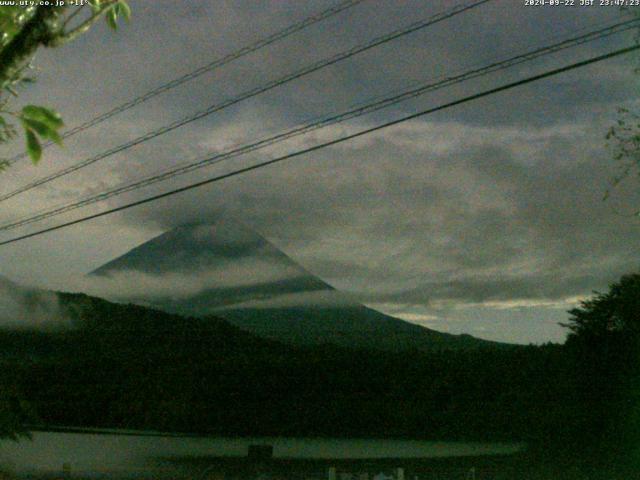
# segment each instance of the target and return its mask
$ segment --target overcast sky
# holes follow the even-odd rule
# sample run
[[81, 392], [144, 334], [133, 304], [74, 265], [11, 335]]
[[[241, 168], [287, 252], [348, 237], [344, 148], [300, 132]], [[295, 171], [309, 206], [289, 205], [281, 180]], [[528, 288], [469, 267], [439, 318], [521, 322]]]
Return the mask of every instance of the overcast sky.
[[[437, 330], [521, 343], [563, 340], [565, 333], [556, 323], [567, 318], [566, 311], [594, 290], [603, 290], [621, 275], [638, 269], [639, 220], [628, 216], [640, 202], [637, 183], [625, 182], [608, 203], [601, 200], [617, 169], [604, 137], [620, 106], [638, 106], [637, 54], [631, 54], [452, 108], [349, 142], [154, 203], [0, 248], [0, 274], [20, 283], [62, 290], [70, 288], [74, 280], [152, 237], [183, 223], [207, 222], [221, 213], [249, 225], [310, 271], [369, 306]], [[523, 0], [497, 0], [268, 92], [0, 204], [0, 224], [204, 155], [261, 137], [429, 79], [451, 75], [557, 41], [622, 17], [617, 7], [526, 7]], [[133, 20], [114, 34], [102, 23], [70, 46], [38, 53], [34, 64], [39, 82], [23, 92], [19, 101], [54, 106], [70, 127], [331, 5], [328, 1], [171, 0], [131, 1]], [[50, 148], [37, 167], [24, 160], [2, 175], [1, 192], [9, 191], [28, 182], [369, 39], [447, 9], [459, 1], [365, 0], [362, 4], [156, 98], [68, 140], [64, 149]], [[360, 118], [291, 141], [28, 227], [0, 233], [2, 240], [263, 160], [452, 100], [497, 85], [633, 43], [630, 33], [579, 47], [424, 96], [370, 116]], [[20, 143], [3, 148], [6, 156], [20, 151]]]

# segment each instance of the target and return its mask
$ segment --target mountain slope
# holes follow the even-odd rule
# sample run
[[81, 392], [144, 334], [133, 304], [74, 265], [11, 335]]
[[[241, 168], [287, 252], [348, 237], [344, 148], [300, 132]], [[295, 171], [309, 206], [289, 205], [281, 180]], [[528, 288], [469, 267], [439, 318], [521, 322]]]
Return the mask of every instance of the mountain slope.
[[[136, 305], [117, 304], [80, 294], [54, 294], [59, 300], [59, 311], [66, 321], [55, 328], [0, 327], [0, 385], [13, 383], [16, 394], [3, 398], [14, 403], [19, 397], [37, 416], [21, 420], [40, 425], [140, 429], [225, 435], [388, 437], [397, 436], [438, 439], [495, 439], [518, 438], [547, 416], [554, 427], [563, 417], [549, 414], [556, 406], [556, 396], [548, 396], [549, 364], [565, 365], [556, 357], [563, 352], [539, 347], [488, 348], [454, 352], [392, 352], [346, 349], [333, 346], [297, 348], [262, 339], [216, 318], [188, 318]], [[550, 385], [564, 385], [559, 380]]]
[[[111, 296], [114, 300], [139, 303], [182, 315], [197, 316], [215, 314], [244, 329], [262, 336], [298, 345], [334, 344], [347, 347], [402, 350], [464, 349], [496, 344], [464, 335], [453, 335], [437, 332], [375, 311], [353, 301], [307, 271], [258, 234], [244, 226], [226, 219], [210, 225], [191, 225], [180, 227], [154, 238], [95, 270], [91, 275], [95, 278], [108, 279], [122, 285], [122, 290]], [[152, 284], [157, 289], [126, 288], [127, 281]]]

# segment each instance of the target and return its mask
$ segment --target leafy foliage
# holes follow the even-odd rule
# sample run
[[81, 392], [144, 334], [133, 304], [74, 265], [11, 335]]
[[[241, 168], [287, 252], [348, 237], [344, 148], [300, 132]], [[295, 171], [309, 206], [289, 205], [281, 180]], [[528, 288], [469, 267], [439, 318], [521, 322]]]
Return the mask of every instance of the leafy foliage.
[[[30, 105], [19, 111], [9, 110], [7, 94], [18, 97], [18, 88], [35, 80], [27, 75], [32, 57], [40, 46], [55, 47], [71, 41], [89, 29], [100, 17], [104, 16], [109, 26], [115, 31], [119, 17], [128, 21], [131, 15], [131, 10], [125, 0], [92, 0], [82, 7], [58, 6], [3, 6], [0, 11], [0, 144], [8, 142], [16, 136], [16, 129], [7, 118], [12, 117], [20, 122], [25, 135], [27, 153], [34, 163], [39, 161], [42, 155], [42, 141], [48, 141], [62, 145], [60, 132], [63, 123], [58, 114], [50, 108]], [[8, 161], [0, 161], [0, 170], [8, 166]], [[90, 13], [82, 18], [85, 10]]]
[[21, 398], [21, 394], [17, 390], [15, 386], [15, 382], [8, 382], [4, 379], [0, 379], [0, 439], [9, 439], [17, 441], [22, 438], [27, 438], [31, 437], [24, 425], [35, 418], [29, 404]]
[[563, 325], [571, 330], [571, 335], [577, 339], [584, 339], [601, 338], [609, 336], [624, 336], [631, 340], [636, 340], [640, 335], [640, 274], [631, 274], [623, 276], [618, 282], [611, 285], [607, 293], [595, 292], [593, 297], [582, 302], [580, 307], [571, 310], [569, 322]]
[[[627, 178], [635, 176], [640, 179], [640, 111], [622, 107], [618, 109], [618, 117], [614, 125], [610, 127], [605, 137], [608, 145], [618, 166], [618, 172], [612, 180], [610, 188], [605, 192], [604, 200], [607, 200], [618, 185]], [[624, 6], [621, 10], [640, 19], [640, 11]], [[636, 43], [640, 43], [640, 29], [637, 30], [635, 38]], [[640, 66], [634, 69], [636, 74], [640, 73]], [[640, 209], [635, 212], [635, 216], [640, 216]]]
[[[32, 83], [34, 79], [26, 75], [33, 56], [39, 47], [55, 47], [70, 41], [86, 31], [101, 16], [106, 15], [108, 24], [114, 29], [119, 16], [128, 21], [131, 11], [125, 0], [91, 0], [88, 17], [81, 18], [85, 8], [65, 6], [54, 7], [46, 6], [37, 6], [3, 5], [0, 9], [0, 144], [8, 143], [17, 136], [17, 130], [11, 119], [19, 122], [24, 132], [27, 152], [33, 162], [38, 162], [42, 156], [43, 140], [62, 145], [60, 130], [63, 126], [63, 122], [58, 113], [53, 109], [35, 105], [28, 105], [19, 110], [13, 110], [10, 106], [10, 100], [19, 96], [18, 89]], [[0, 438], [18, 438], [23, 431], [22, 427], [26, 410], [14, 391], [15, 383], [7, 382], [0, 378]], [[0, 159], [0, 171], [4, 170], [10, 163], [6, 160]]]
[[28, 105], [23, 108], [20, 117], [20, 119], [25, 131], [27, 140], [27, 151], [33, 162], [37, 162], [40, 158], [43, 150], [37, 137], [50, 140], [62, 146], [62, 139], [58, 131], [63, 125], [63, 123], [58, 113], [41, 106]]
[[[619, 183], [631, 176], [636, 176], [640, 179], [640, 113], [626, 108], [619, 108], [618, 113], [618, 118], [615, 125], [610, 128], [606, 136], [609, 146], [612, 150], [614, 158], [618, 165], [618, 172], [612, 182], [612, 188], [605, 195], [605, 200], [609, 197], [613, 188], [617, 187]], [[640, 209], [635, 213], [640, 216]]]
[[570, 320], [565, 326], [571, 330], [567, 343], [567, 348], [574, 362], [576, 389], [581, 400], [582, 421], [580, 438], [601, 453], [615, 451], [640, 458], [640, 370], [640, 274], [628, 274], [610, 286], [607, 293], [594, 293], [593, 297], [582, 302], [581, 306], [570, 311]]
[[26, 6], [24, 7], [16, 5], [7, 5], [0, 9], [0, 37], [0, 47], [6, 46], [21, 29], [25, 24], [33, 15], [36, 8], [35, 6]]
[[[119, 17], [123, 17], [127, 21], [129, 21], [131, 14], [131, 10], [127, 3], [123, 1], [119, 1], [110, 9], [108, 11], [106, 15], [106, 19], [107, 23], [114, 31], [117, 30], [117, 22]], [[98, 6], [95, 8], [99, 10], [99, 1]]]

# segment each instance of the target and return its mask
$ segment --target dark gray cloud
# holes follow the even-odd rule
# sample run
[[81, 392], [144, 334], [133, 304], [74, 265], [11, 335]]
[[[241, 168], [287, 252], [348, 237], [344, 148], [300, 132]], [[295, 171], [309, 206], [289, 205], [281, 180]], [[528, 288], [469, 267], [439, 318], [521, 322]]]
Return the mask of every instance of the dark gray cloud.
[[[511, 340], [538, 341], [561, 336], [553, 324], [578, 297], [605, 286], [621, 274], [638, 267], [638, 221], [623, 215], [638, 204], [637, 186], [630, 184], [605, 204], [601, 200], [616, 169], [603, 139], [618, 106], [637, 101], [632, 70], [636, 58], [627, 56], [465, 105], [365, 138], [131, 211], [6, 248], [1, 273], [26, 281], [58, 288], [164, 230], [186, 223], [208, 222], [222, 211], [249, 224], [305, 267], [327, 282], [391, 313], [418, 321], [420, 317], [443, 329], [484, 329], [488, 339], [508, 330]], [[1, 221], [73, 199], [281, 129], [426, 79], [448, 75], [577, 33], [620, 16], [617, 8], [525, 8], [520, 1], [497, 0], [470, 12], [302, 79], [140, 146], [0, 206]], [[24, 101], [57, 105], [70, 126], [323, 8], [332, 2], [228, 2], [133, 2], [134, 20], [115, 35], [100, 25], [74, 45], [38, 54], [39, 83], [23, 96]], [[214, 73], [202, 77], [68, 141], [65, 151], [54, 149], [37, 169], [25, 163], [2, 176], [7, 190], [279, 76], [395, 28], [450, 7], [451, 2], [369, 0], [354, 9]], [[340, 134], [615, 48], [630, 41], [631, 33], [565, 52], [420, 98], [342, 127], [334, 127], [265, 151], [109, 201], [111, 206], [330, 138]], [[526, 327], [536, 315], [546, 319], [527, 332]], [[515, 320], [511, 326], [500, 324], [510, 312]]]
[[[225, 205], [230, 215], [242, 215], [248, 223], [328, 281], [345, 288], [382, 277], [394, 285], [410, 285], [411, 299], [423, 300], [446, 297], [477, 301], [499, 298], [560, 298], [590, 291], [593, 287], [605, 285], [633, 264], [638, 252], [635, 240], [639, 225], [632, 219], [615, 214], [614, 208], [625, 206], [601, 202], [608, 180], [609, 169], [601, 160], [606, 153], [599, 139], [589, 139], [589, 126], [565, 127], [566, 134], [588, 139], [579, 145], [564, 141], [562, 131], [552, 128], [519, 133], [465, 126], [463, 136], [487, 140], [457, 144], [446, 139], [440, 144], [425, 140], [461, 126], [417, 123], [380, 136], [358, 147], [313, 156], [309, 162], [293, 163], [166, 202], [163, 209], [148, 208], [133, 212], [133, 222], [152, 218], [168, 229], [187, 219], [202, 219], [210, 215], [209, 203]], [[630, 206], [638, 199], [628, 195], [624, 203]], [[404, 292], [398, 294], [398, 300], [406, 300]], [[518, 142], [519, 148], [513, 149], [511, 142]]]

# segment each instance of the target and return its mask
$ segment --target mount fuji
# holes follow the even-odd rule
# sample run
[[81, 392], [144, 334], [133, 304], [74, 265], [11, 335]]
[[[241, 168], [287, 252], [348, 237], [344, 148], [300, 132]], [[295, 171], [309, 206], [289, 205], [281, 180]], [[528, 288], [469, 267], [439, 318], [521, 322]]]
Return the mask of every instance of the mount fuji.
[[102, 295], [115, 301], [137, 303], [180, 315], [203, 317], [209, 315], [220, 317], [245, 330], [263, 337], [299, 346], [330, 344], [346, 347], [399, 351], [412, 350], [428, 351], [448, 349], [464, 349], [497, 345], [468, 335], [454, 335], [439, 332], [389, 316], [358, 303], [309, 272], [256, 232], [237, 222], [227, 219], [219, 219], [213, 223], [181, 226], [152, 239], [93, 271], [90, 276], [122, 286], [117, 292]]

